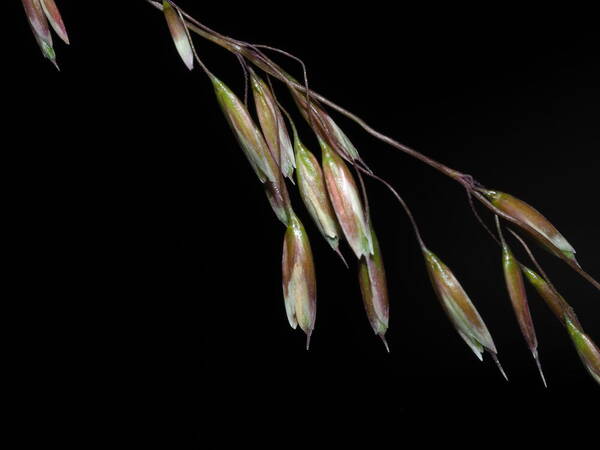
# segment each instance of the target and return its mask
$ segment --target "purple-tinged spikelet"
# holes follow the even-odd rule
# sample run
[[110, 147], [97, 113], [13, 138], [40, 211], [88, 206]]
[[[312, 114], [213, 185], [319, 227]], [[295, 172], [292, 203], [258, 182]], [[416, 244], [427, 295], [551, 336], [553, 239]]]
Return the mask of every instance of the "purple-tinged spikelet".
[[[518, 223], [526, 225], [525, 230], [529, 233], [553, 253], [561, 253], [570, 259], [576, 262], [575, 255], [576, 251], [556, 228], [538, 211], [530, 205], [508, 194], [496, 191], [486, 191], [485, 195], [496, 208], [512, 218]], [[529, 228], [533, 229], [538, 234], [532, 234]]]
[[294, 139], [294, 147], [296, 163], [296, 175], [300, 194], [304, 204], [309, 212], [314, 222], [323, 236], [335, 251], [338, 252], [339, 238], [341, 231], [327, 192], [324, 175], [317, 159], [302, 143], [295, 132]]
[[322, 165], [328, 193], [339, 223], [350, 246], [359, 259], [364, 255], [369, 255], [373, 253], [373, 246], [368, 223], [356, 184], [350, 171], [342, 159], [324, 141], [320, 140], [322, 151]]
[[262, 79], [258, 77], [254, 71], [250, 70], [250, 75], [255, 104], [257, 113], [263, 134], [273, 156], [278, 164], [283, 175], [291, 180], [295, 166], [294, 152], [284, 120], [273, 94], [267, 85]]
[[449, 268], [432, 252], [423, 247], [423, 251], [428, 272], [435, 292], [444, 310], [459, 334], [481, 361], [484, 350], [490, 353], [504, 377], [507, 378], [497, 358], [497, 351], [495, 345], [486, 325], [461, 285]]
[[536, 334], [528, 303], [523, 277], [520, 266], [506, 242], [502, 242], [502, 258], [504, 275], [507, 288], [512, 305], [514, 311], [523, 336], [535, 360], [544, 385], [547, 385], [542, 371], [537, 349], [538, 345]]
[[211, 78], [219, 104], [242, 149], [259, 179], [264, 186], [269, 201], [276, 215], [284, 225], [288, 226], [288, 211], [290, 207], [290, 201], [287, 189], [281, 173], [266, 143], [260, 130], [254, 122], [244, 104], [223, 82], [213, 76]]
[[168, 27], [177, 50], [184, 63], [189, 70], [193, 70], [194, 60], [194, 54], [191, 41], [184, 22], [179, 12], [166, 0], [162, 1], [164, 15], [167, 22]]
[[261, 182], [270, 181], [274, 183], [277, 181], [277, 167], [270, 152], [261, 132], [255, 124], [245, 106], [235, 94], [221, 81], [215, 77], [211, 78], [219, 104], [242, 149], [250, 162]]
[[64, 41], [67, 45], [70, 44], [67, 32], [65, 26], [58, 8], [53, 0], [41, 0], [41, 5], [48, 20], [50, 24], [59, 37]]
[[350, 161], [359, 160], [360, 158], [358, 151], [346, 135], [329, 115], [315, 101], [311, 101], [311, 114], [309, 115], [308, 103], [305, 94], [293, 89], [291, 91], [294, 99], [301, 113], [306, 121], [312, 126], [313, 130], [322, 141], [326, 142], [338, 152], [346, 159]]
[[377, 236], [371, 227], [371, 234], [374, 251], [372, 255], [364, 255], [360, 258], [359, 265], [359, 280], [364, 306], [371, 326], [375, 334], [381, 337], [389, 353], [389, 348], [385, 336], [389, 322], [389, 304], [386, 275], [381, 252]]
[[35, 38], [44, 56], [48, 59], [58, 68], [56, 61], [56, 55], [53, 46], [52, 37], [46, 16], [40, 0], [22, 0], [26, 15]]
[[282, 263], [282, 279], [285, 307], [289, 323], [295, 329], [298, 324], [307, 336], [307, 349], [308, 349], [316, 318], [316, 280], [312, 253], [307, 234], [302, 224], [296, 215], [290, 211], [290, 218], [284, 239]]
[[324, 123], [327, 125], [329, 130], [332, 134], [334, 139], [339, 147], [343, 149], [345, 154], [349, 156], [351, 160], [355, 160], [359, 159], [359, 155], [358, 151], [347, 136], [327, 113], [323, 112], [322, 115]]
[[265, 192], [272, 208], [277, 217], [284, 225], [288, 226], [289, 216], [289, 212], [291, 208], [291, 204], [288, 191], [281, 173], [277, 173], [277, 181], [273, 183], [267, 180], [264, 184]]

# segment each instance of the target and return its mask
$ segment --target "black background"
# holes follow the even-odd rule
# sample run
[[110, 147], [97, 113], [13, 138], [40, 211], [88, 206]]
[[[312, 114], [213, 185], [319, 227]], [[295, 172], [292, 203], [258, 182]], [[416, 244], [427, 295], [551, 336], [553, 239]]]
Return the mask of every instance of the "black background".
[[[8, 193], [25, 195], [16, 223], [35, 244], [27, 250], [23, 268], [41, 269], [40, 281], [23, 285], [24, 300], [33, 283], [56, 300], [33, 309], [38, 316], [57, 312], [65, 323], [48, 334], [60, 344], [60, 361], [89, 360], [81, 375], [98, 376], [108, 384], [173, 401], [192, 418], [207, 410], [214, 423], [237, 423], [281, 417], [298, 427], [342, 417], [360, 421], [403, 418], [488, 418], [499, 411], [504, 420], [539, 415], [571, 415], [597, 403], [598, 389], [580, 363], [565, 331], [532, 290], [530, 301], [549, 389], [544, 389], [511, 311], [502, 276], [499, 251], [471, 214], [463, 189], [439, 173], [371, 138], [346, 119], [338, 120], [373, 170], [393, 183], [411, 205], [426, 241], [460, 279], [491, 330], [510, 380], [507, 384], [487, 357], [481, 364], [453, 330], [434, 297], [409, 222], [393, 198], [379, 185], [368, 182], [373, 219], [383, 248], [391, 297], [390, 355], [370, 330], [361, 302], [354, 261], [348, 271], [324, 243], [294, 193], [293, 200], [311, 236], [318, 281], [318, 317], [310, 351], [304, 351], [304, 334], [288, 328], [281, 295], [280, 262], [284, 229], [272, 213], [260, 187], [222, 117], [207, 78], [198, 69], [190, 74], [179, 60], [160, 13], [140, 0], [101, 6], [99, 2], [59, 2], [73, 45], [56, 44], [61, 74], [41, 57], [18, 4], [2, 13], [16, 25], [3, 59], [10, 81], [5, 84], [5, 129], [16, 179]], [[311, 87], [365, 118], [376, 128], [442, 162], [474, 176], [485, 185], [515, 194], [542, 210], [578, 250], [580, 263], [598, 278], [600, 256], [598, 202], [600, 71], [598, 27], [586, 22], [589, 11], [538, 11], [493, 7], [421, 7], [372, 2], [366, 7], [325, 8], [323, 3], [291, 5], [209, 3], [182, 0], [179, 5], [211, 27], [236, 38], [286, 49], [306, 61]], [[600, 339], [598, 292], [559, 261], [541, 251], [539, 259], [596, 342]], [[236, 60], [225, 51], [198, 39], [197, 50], [214, 72], [241, 96], [244, 78]], [[303, 123], [303, 141], [316, 152], [318, 147]], [[284, 67], [299, 74], [297, 64], [275, 55]], [[287, 93], [280, 86], [276, 93], [291, 108]]]

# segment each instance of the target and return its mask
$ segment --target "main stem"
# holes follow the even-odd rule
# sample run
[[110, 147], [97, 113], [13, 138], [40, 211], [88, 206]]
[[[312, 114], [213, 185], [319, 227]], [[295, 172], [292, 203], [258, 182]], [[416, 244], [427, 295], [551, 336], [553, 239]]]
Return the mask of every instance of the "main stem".
[[[290, 75], [267, 58], [263, 58], [261, 52], [257, 51], [249, 44], [222, 35], [201, 24], [190, 16], [182, 11], [189, 29], [200, 36], [238, 55], [245, 57], [258, 67], [284, 83], [289, 87], [308, 94], [313, 98], [326, 105], [355, 122], [371, 135], [385, 143], [400, 150], [429, 165], [444, 174], [464, 185], [468, 176], [437, 161], [413, 149], [374, 129], [358, 116], [311, 89], [299, 83]], [[145, 0], [161, 11], [163, 6], [158, 2], [151, 0]]]

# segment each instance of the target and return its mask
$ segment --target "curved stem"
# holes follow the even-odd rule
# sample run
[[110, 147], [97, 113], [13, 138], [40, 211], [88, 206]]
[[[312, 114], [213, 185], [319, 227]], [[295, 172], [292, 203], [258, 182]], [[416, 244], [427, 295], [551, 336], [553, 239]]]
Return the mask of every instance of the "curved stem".
[[[501, 245], [504, 241], [500, 228], [498, 228], [499, 236], [501, 237], [499, 241], [497, 236], [492, 232], [478, 212], [473, 201], [473, 194], [470, 189], [466, 189], [469, 204], [473, 213], [478, 221], [495, 242]], [[498, 217], [499, 216], [495, 215], [496, 221], [498, 222]], [[499, 227], [499, 222], [496, 226]]]
[[405, 211], [410, 221], [421, 249], [427, 249], [422, 238], [420, 230], [412, 212], [405, 201], [398, 193], [389, 182], [369, 171], [357, 165], [353, 166], [358, 170], [381, 183], [389, 189], [399, 202]]
[[500, 218], [496, 215], [494, 215], [495, 222], [497, 231], [499, 236], [499, 242], [501, 246], [505, 246], [506, 244], [503, 233], [501, 227], [499, 219]]
[[[292, 57], [297, 61], [301, 60], [286, 52], [266, 46], [255, 46], [223, 35], [205, 26], [175, 5], [186, 19], [186, 24], [191, 31], [221, 46], [234, 53], [241, 54], [258, 67], [283, 82], [290, 87], [308, 95], [307, 99], [312, 97], [355, 122], [367, 132], [379, 140], [418, 159], [462, 184], [466, 175], [439, 162], [411, 148], [376, 130], [366, 123], [363, 119], [311, 89], [297, 82], [292, 76], [288, 74], [259, 51], [258, 47], [267, 48]], [[158, 9], [162, 10], [162, 4], [152, 0], [145, 0]], [[255, 49], [255, 53], [243, 51], [248, 48]]]
[[244, 103], [246, 107], [247, 109], [248, 107], [248, 98], [249, 78], [248, 73], [247, 64], [243, 57], [242, 56], [238, 54], [236, 56], [239, 62], [243, 72], [244, 80]]

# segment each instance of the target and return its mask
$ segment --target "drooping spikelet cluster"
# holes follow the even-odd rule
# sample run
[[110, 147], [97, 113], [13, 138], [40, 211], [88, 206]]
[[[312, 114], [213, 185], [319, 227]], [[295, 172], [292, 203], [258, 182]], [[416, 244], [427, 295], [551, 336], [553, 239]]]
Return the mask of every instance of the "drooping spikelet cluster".
[[[352, 162], [358, 158], [358, 153], [347, 137], [323, 109], [307, 100], [299, 91], [291, 91], [303, 115], [315, 131], [321, 150], [321, 161], [302, 143], [297, 129], [288, 113], [282, 108], [269, 84], [251, 68], [246, 67], [253, 96], [255, 113], [254, 118], [246, 104], [212, 73], [207, 71], [224, 115], [265, 192], [275, 214], [285, 227], [282, 264], [282, 277], [284, 304], [290, 325], [294, 328], [298, 326], [307, 334], [307, 346], [315, 325], [316, 313], [316, 283], [314, 265], [309, 239], [303, 224], [291, 204], [286, 178], [294, 183], [294, 173], [301, 198], [308, 213], [325, 239], [340, 256], [339, 241], [344, 237], [359, 260], [360, 285], [369, 319], [375, 333], [383, 339], [388, 326], [389, 307], [384, 268], [379, 245], [374, 245], [375, 233], [366, 212], [363, 197], [366, 193], [360, 189], [350, 168], [343, 159]], [[185, 21], [170, 3], [165, 1], [162, 6], [168, 25], [179, 53], [188, 68], [194, 67], [187, 62], [194, 56], [194, 48], [185, 28]], [[288, 122], [293, 132], [292, 139], [288, 130]]]
[[[497, 234], [490, 232], [499, 245], [507, 292], [525, 341], [535, 360], [545, 385], [538, 354], [538, 343], [528, 303], [524, 280], [528, 280], [568, 332], [585, 367], [596, 381], [600, 384], [600, 351], [584, 331], [571, 307], [553, 286], [519, 235], [510, 228], [505, 228], [525, 247], [540, 275], [518, 261], [505, 239], [500, 219], [519, 228], [556, 256], [560, 258], [600, 290], [600, 284], [582, 269], [575, 259], [575, 250], [544, 216], [528, 204], [506, 193], [486, 189], [470, 177], [429, 158], [372, 129], [363, 120], [310, 89], [306, 77], [301, 84], [264, 54], [259, 47], [218, 34], [192, 18], [171, 1], [146, 1], [162, 10], [177, 50], [186, 67], [192, 70], [196, 61], [209, 78], [225, 118], [256, 175], [276, 216], [285, 227], [282, 262], [282, 283], [285, 312], [292, 328], [300, 327], [307, 336], [307, 349], [315, 326], [317, 308], [315, 267], [308, 235], [290, 199], [287, 180], [297, 188], [306, 210], [322, 236], [346, 264], [339, 245], [345, 241], [357, 259], [359, 284], [368, 320], [375, 334], [381, 338], [389, 352], [385, 336], [388, 329], [390, 309], [385, 270], [380, 245], [373, 224], [363, 177], [370, 177], [383, 183], [398, 200], [411, 221], [435, 293], [444, 311], [459, 335], [480, 359], [488, 352], [506, 378], [497, 356], [498, 352], [490, 332], [469, 296], [449, 267], [426, 246], [412, 213], [402, 198], [389, 183], [374, 174], [361, 157], [357, 149], [327, 111], [326, 107], [336, 110], [354, 121], [370, 134], [392, 146], [421, 160], [463, 185], [470, 195], [495, 214]], [[252, 92], [254, 108], [250, 107], [209, 70], [196, 53], [190, 31], [234, 53], [241, 62]], [[23, 0], [28, 19], [45, 56], [56, 62], [46, 18], [58, 34], [68, 43], [66, 32], [53, 0]], [[273, 77], [287, 87], [300, 114], [308, 124], [321, 151], [320, 161], [303, 142], [291, 116], [278, 101], [271, 83]]]

